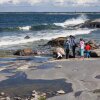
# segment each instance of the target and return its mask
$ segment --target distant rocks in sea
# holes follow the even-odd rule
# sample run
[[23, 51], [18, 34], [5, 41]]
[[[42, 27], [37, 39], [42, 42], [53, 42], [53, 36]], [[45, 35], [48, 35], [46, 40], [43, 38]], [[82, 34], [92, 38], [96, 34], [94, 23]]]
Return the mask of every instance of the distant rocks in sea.
[[74, 28], [100, 28], [100, 19], [97, 19], [93, 20], [88, 20], [84, 23], [79, 24], [74, 26]]
[[30, 39], [30, 35], [29, 37], [28, 35], [23, 38], [25, 39]]

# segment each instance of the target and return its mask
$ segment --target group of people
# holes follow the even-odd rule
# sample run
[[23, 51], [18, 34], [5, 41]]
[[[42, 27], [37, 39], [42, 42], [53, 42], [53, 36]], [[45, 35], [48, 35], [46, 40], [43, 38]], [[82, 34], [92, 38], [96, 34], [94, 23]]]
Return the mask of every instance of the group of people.
[[[70, 55], [70, 50], [72, 53], [72, 57], [75, 58], [76, 56], [76, 47], [79, 47], [80, 53], [80, 58], [84, 58], [85, 54], [84, 56], [84, 51], [86, 53], [86, 57], [89, 58], [90, 56], [90, 51], [91, 47], [87, 42], [85, 45], [85, 41], [81, 38], [78, 44], [76, 43], [75, 38], [74, 36], [70, 35], [64, 42], [64, 47], [66, 59], [68, 59]], [[61, 57], [63, 56], [59, 53], [58, 52], [58, 57], [62, 58]]]

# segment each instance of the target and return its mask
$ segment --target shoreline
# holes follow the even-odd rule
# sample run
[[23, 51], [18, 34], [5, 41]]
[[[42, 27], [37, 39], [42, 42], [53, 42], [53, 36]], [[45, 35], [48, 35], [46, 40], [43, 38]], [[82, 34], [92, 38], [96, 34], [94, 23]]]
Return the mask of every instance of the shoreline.
[[[39, 96], [42, 97], [34, 100], [100, 100], [100, 33], [100, 16], [99, 18], [100, 12], [1, 12], [1, 18], [0, 33], [1, 39], [0, 44], [1, 42], [0, 49], [0, 100], [33, 100]], [[71, 35], [75, 36], [77, 47], [76, 52], [76, 58], [72, 58], [72, 52], [70, 52], [70, 58], [68, 59], [63, 58], [58, 60], [55, 55], [59, 52], [55, 49], [60, 48], [64, 49], [64, 41]], [[91, 47], [90, 54], [91, 58], [80, 59], [80, 49], [78, 46], [80, 38], [84, 39], [85, 43], [88, 43]]]
[[[97, 100], [95, 99], [99, 96], [92, 91], [96, 91], [94, 90], [99, 89], [99, 70], [99, 63], [100, 57], [96, 58], [88, 58], [80, 59], [78, 55], [77, 54], [77, 58], [73, 58], [65, 59], [65, 58], [58, 60], [52, 57], [48, 53], [43, 55], [44, 54], [38, 54], [38, 52], [34, 52], [37, 53], [33, 55], [32, 50], [32, 49], [28, 48], [30, 49], [26, 49], [26, 54], [25, 56], [13, 55], [13, 51], [3, 51], [1, 52], [2, 56], [0, 56], [0, 90], [1, 94], [2, 92], [6, 93], [9, 97], [13, 98], [17, 96], [23, 99], [30, 97], [33, 90], [35, 90], [39, 92], [47, 94], [46, 95], [46, 99], [49, 100], [66, 100], [66, 98], [69, 100], [77, 100], [77, 98], [81, 98], [79, 99], [85, 98], [85, 100], [91, 100], [93, 97], [94, 99], [93, 100]], [[27, 55], [27, 50], [29, 50], [28, 54], [31, 54], [32, 52], [32, 55]], [[58, 38], [58, 40], [62, 40], [64, 39]], [[63, 93], [58, 93], [58, 91], [60, 91]], [[84, 93], [87, 96], [85, 97], [84, 98]], [[49, 50], [51, 49], [50, 47]], [[20, 93], [19, 91], [20, 89]]]

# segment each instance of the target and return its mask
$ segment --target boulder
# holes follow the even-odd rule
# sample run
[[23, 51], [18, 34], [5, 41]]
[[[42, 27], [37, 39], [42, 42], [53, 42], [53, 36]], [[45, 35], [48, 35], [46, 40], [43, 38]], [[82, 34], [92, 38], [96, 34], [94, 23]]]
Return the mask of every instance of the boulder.
[[23, 56], [28, 56], [33, 54], [33, 50], [30, 48], [25, 48], [27, 49], [19, 50], [18, 50], [13, 53], [14, 55]]
[[24, 54], [23, 55], [23, 50], [22, 50], [18, 49], [20, 50], [14, 51], [13, 55], [23, 56]]
[[100, 57], [100, 49], [95, 49], [91, 51], [90, 54], [91, 57]]
[[91, 40], [87, 42], [91, 47], [92, 51], [94, 49], [98, 49], [99, 47], [99, 45], [93, 40]]
[[2, 92], [1, 91], [0, 96], [4, 96], [5, 94], [6, 93]]
[[66, 38], [64, 37], [58, 37], [58, 38], [50, 40], [47, 44], [48, 45], [50, 45], [54, 47], [57, 46], [63, 46], [64, 44], [64, 42]]
[[25, 49], [23, 49], [23, 52], [25, 56], [27, 56], [33, 54], [33, 50], [29, 48]]
[[28, 35], [23, 38], [25, 39], [29, 39], [30, 37]]

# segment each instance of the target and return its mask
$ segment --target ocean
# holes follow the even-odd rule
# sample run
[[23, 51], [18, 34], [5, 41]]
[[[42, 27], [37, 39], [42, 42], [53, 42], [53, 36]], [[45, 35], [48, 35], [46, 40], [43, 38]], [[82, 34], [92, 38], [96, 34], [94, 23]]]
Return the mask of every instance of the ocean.
[[[95, 19], [100, 18], [100, 13], [80, 13], [0, 13], [0, 49], [14, 49], [30, 47], [33, 48], [37, 48], [38, 46], [36, 45], [42, 44], [51, 39], [59, 37], [63, 37], [71, 35], [75, 35], [86, 39], [94, 39], [94, 40], [99, 42], [100, 40], [100, 29], [81, 28], [77, 28], [77, 29], [72, 26], [74, 26], [83, 23], [88, 20], [92, 20]], [[31, 37], [29, 39], [25, 39], [26, 35], [27, 36]]]
[[[85, 73], [84, 75], [90, 76], [90, 72], [88, 75], [86, 69], [84, 71], [84, 65], [87, 65], [87, 69], [91, 67], [92, 67], [91, 71], [95, 71], [94, 73], [97, 71], [98, 70], [94, 70], [92, 66], [88, 66], [88, 64], [93, 62], [94, 68], [96, 62], [98, 66], [100, 61], [92, 61], [92, 60], [84, 62], [83, 63], [79, 61], [80, 62], [73, 61], [69, 62], [59, 62], [57, 61], [45, 63], [46, 62], [51, 59], [53, 60], [52, 57], [51, 52], [47, 52], [51, 49], [49, 46], [41, 46], [45, 44], [50, 40], [54, 38], [61, 37], [65, 37], [71, 35], [75, 35], [77, 40], [79, 41], [80, 37], [86, 40], [94, 39], [96, 42], [100, 42], [100, 29], [94, 28], [90, 28], [84, 27], [86, 28], [75, 27], [73, 27], [83, 23], [84, 23], [89, 20], [93, 20], [99, 18], [100, 18], [100, 13], [49, 13], [0, 13], [0, 77], [0, 93], [5, 92], [3, 93], [7, 93], [7, 96], [12, 98], [13, 99], [12, 97], [21, 97], [26, 98], [28, 95], [30, 98], [31, 94], [30, 93], [34, 90], [41, 92], [46, 93], [48, 97], [57, 96], [56, 90], [57, 91], [62, 90], [66, 93], [70, 93], [74, 94], [72, 86], [74, 83], [68, 83], [66, 79], [70, 79], [70, 77], [72, 73], [73, 76], [74, 75], [76, 79], [78, 78], [79, 80], [78, 73], [80, 76], [81, 70], [82, 68]], [[38, 50], [42, 51], [43, 49], [43, 53], [48, 55], [42, 55], [22, 57], [23, 56], [11, 56], [14, 52], [14, 50], [22, 49], [23, 48], [31, 48], [34, 50]], [[63, 66], [67, 64], [71, 65], [66, 67]], [[79, 67], [78, 72], [77, 70], [77, 65], [82, 67]], [[53, 80], [52, 79], [52, 75], [55, 77], [53, 78], [58, 80]], [[62, 67], [61, 71], [59, 70], [58, 72], [58, 68]], [[64, 71], [65, 68], [69, 69], [68, 70], [68, 71]], [[85, 78], [84, 76], [80, 78], [80, 80]], [[65, 75], [68, 76], [67, 78], [63, 76]], [[76, 76], [76, 70], [78, 74], [77, 75]], [[71, 82], [72, 82], [72, 80], [67, 80]], [[28, 39], [25, 38], [27, 35]], [[71, 71], [70, 75], [69, 73], [70, 70]], [[51, 75], [51, 73], [55, 73], [54, 74]], [[51, 80], [48, 80], [48, 78], [51, 79]], [[78, 92], [74, 93], [77, 94], [78, 94]], [[76, 67], [72, 67], [75, 65]], [[97, 65], [96, 69], [98, 69]], [[58, 79], [56, 77], [57, 75]], [[42, 75], [41, 73], [42, 70]]]

